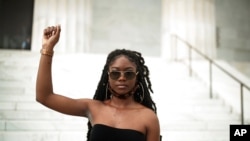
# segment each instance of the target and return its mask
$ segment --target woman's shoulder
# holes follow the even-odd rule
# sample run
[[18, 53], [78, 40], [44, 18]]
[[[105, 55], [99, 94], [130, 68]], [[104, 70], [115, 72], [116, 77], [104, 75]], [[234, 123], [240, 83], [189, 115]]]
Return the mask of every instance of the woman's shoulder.
[[142, 104], [143, 107], [140, 113], [142, 114], [140, 115], [144, 118], [141, 119], [145, 119], [147, 121], [154, 121], [158, 122], [158, 117], [156, 113], [154, 113], [156, 112], [151, 109], [143, 105]]
[[145, 106], [141, 104], [139, 105], [143, 108], [141, 108], [146, 114], [155, 115], [156, 115], [154, 111], [148, 107]]

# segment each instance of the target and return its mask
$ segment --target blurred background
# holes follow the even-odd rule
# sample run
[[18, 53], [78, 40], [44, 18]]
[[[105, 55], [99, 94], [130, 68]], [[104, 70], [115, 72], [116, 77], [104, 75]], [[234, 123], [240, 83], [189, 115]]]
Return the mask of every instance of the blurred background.
[[60, 24], [62, 29], [60, 40], [55, 49], [53, 68], [53, 80], [55, 92], [74, 98], [88, 97], [92, 98], [101, 74], [107, 54], [114, 49], [121, 48], [136, 50], [142, 53], [151, 72], [150, 75], [154, 92], [152, 96], [157, 105], [163, 141], [212, 141], [229, 141], [229, 124], [250, 124], [250, 55], [250, 18], [250, 0], [244, 0], [104, 0], [0, 0], [0, 137], [0, 141], [69, 141], [85, 140], [87, 128], [86, 119], [64, 115], [51, 110], [41, 105], [35, 101], [35, 85], [37, 69], [39, 61], [43, 29], [49, 26]]

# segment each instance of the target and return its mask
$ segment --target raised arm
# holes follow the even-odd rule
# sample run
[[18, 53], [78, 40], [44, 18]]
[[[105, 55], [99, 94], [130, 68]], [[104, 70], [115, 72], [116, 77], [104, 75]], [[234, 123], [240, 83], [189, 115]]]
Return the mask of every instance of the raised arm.
[[43, 40], [41, 52], [41, 56], [37, 75], [36, 88], [36, 100], [42, 104], [52, 109], [65, 114], [80, 116], [87, 116], [88, 109], [89, 103], [93, 100], [85, 99], [72, 99], [61, 95], [55, 94], [53, 90], [52, 77], [51, 69], [52, 65], [53, 53], [53, 49], [57, 43], [60, 37], [60, 33], [61, 29], [59, 25], [58, 26], [54, 26], [48, 27], [43, 31]]

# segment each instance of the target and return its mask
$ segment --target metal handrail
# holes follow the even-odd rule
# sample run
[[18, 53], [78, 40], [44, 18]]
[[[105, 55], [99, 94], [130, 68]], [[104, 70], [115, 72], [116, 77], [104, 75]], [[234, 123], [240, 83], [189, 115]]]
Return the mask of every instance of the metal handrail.
[[[245, 88], [249, 90], [250, 92], [250, 87], [248, 86], [240, 80], [235, 76], [229, 72], [221, 66], [218, 64], [212, 59], [200, 51], [196, 48], [194, 47], [186, 41], [176, 35], [172, 35], [174, 34], [170, 35], [175, 38], [175, 48], [177, 48], [177, 40], [179, 40], [186, 45], [189, 49], [188, 53], [189, 67], [189, 75], [192, 76], [192, 50], [199, 54], [201, 56], [209, 62], [209, 90], [210, 98], [212, 98], [213, 93], [212, 95], [213, 90], [212, 81], [213, 76], [212, 71], [212, 65], [216, 66], [216, 67], [229, 76], [233, 79], [240, 84], [240, 105], [241, 123], [243, 126], [244, 122], [244, 109], [243, 92], [243, 88]], [[177, 53], [177, 51], [175, 50], [176, 52], [174, 53]], [[177, 60], [176, 57], [175, 60]]]

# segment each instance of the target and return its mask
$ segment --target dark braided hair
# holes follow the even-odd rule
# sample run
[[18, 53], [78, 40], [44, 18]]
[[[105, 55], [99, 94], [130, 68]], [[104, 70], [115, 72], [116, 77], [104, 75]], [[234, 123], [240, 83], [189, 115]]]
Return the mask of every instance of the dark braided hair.
[[[145, 64], [144, 58], [142, 57], [140, 52], [130, 50], [126, 49], [117, 49], [113, 51], [112, 51], [108, 56], [102, 72], [101, 78], [99, 82], [94, 96], [93, 99], [103, 101], [109, 99], [110, 99], [111, 93], [107, 88], [108, 82], [108, 72], [110, 64], [119, 56], [123, 55], [127, 57], [130, 61], [135, 63], [137, 68], [136, 68], [139, 73], [138, 72], [137, 78], [137, 82], [141, 84], [139, 84], [139, 88], [135, 91], [134, 96], [135, 101], [139, 102], [143, 105], [154, 111], [156, 114], [157, 109], [155, 104], [151, 97], [150, 92], [154, 93], [153, 92], [151, 82], [149, 76], [149, 72], [148, 68]], [[87, 141], [89, 140], [90, 133], [92, 128], [90, 122], [88, 122], [88, 126]], [[144, 94], [143, 98], [142, 100], [140, 96], [143, 92]]]

